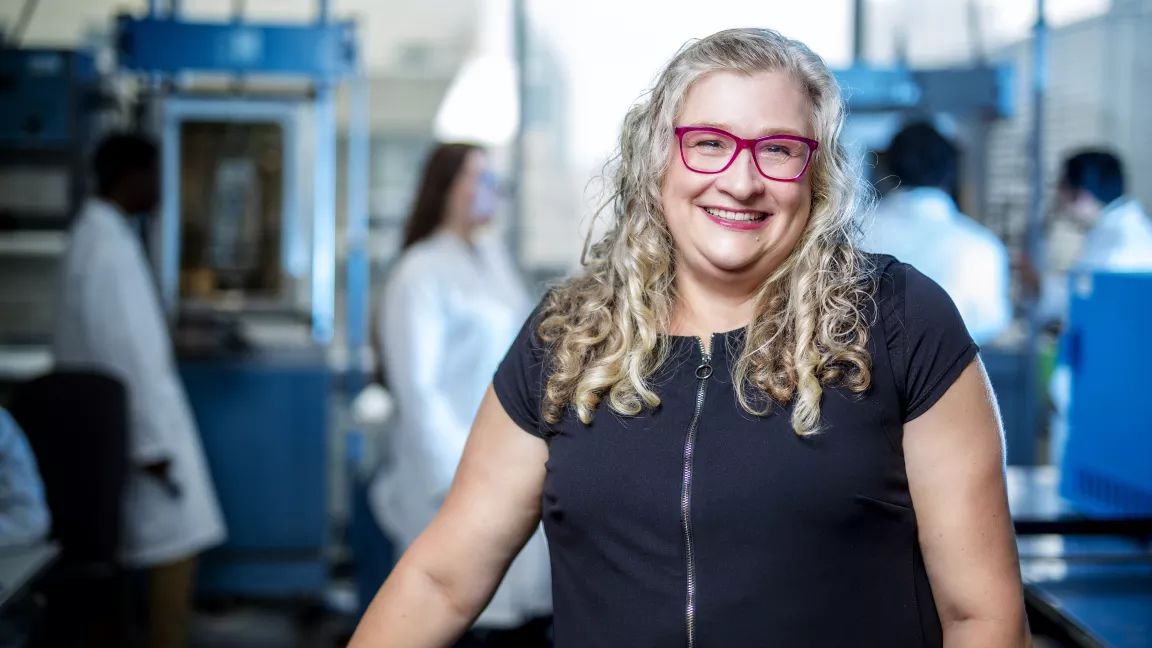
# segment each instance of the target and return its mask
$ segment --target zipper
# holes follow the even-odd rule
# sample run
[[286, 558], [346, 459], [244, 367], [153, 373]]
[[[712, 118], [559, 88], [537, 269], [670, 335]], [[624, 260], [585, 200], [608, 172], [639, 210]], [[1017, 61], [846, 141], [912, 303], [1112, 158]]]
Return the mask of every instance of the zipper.
[[686, 616], [687, 648], [695, 648], [695, 628], [696, 584], [695, 563], [691, 517], [691, 493], [697, 429], [705, 398], [707, 382], [712, 375], [711, 354], [706, 350], [702, 338], [696, 337], [701, 353], [701, 363], [697, 368], [695, 373], [699, 383], [694, 414], [687, 432], [685, 440], [681, 504], [682, 522], [686, 552]]

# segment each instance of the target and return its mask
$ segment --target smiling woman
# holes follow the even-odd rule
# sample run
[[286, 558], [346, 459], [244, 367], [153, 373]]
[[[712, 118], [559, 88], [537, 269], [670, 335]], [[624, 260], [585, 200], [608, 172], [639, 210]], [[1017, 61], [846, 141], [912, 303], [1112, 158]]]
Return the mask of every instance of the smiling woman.
[[552, 562], [556, 645], [560, 648], [741, 646], [1019, 648], [1028, 644], [1015, 544], [1007, 509], [998, 416], [977, 351], [954, 306], [941, 288], [905, 263], [857, 250], [854, 228], [868, 197], [839, 140], [845, 107], [825, 63], [803, 44], [766, 29], [723, 31], [686, 46], [666, 67], [648, 98], [625, 116], [613, 184], [610, 231], [590, 249], [585, 271], [552, 290], [528, 320], [506, 356], [478, 413], [453, 488], [433, 523], [402, 558], [361, 624], [352, 648], [446, 646], [471, 623], [538, 522], [543, 520]]
[[765, 414], [772, 402], [795, 402], [792, 424], [800, 435], [818, 432], [821, 384], [838, 381], [858, 392], [868, 387], [870, 370], [861, 346], [869, 334], [862, 313], [870, 291], [865, 257], [851, 244], [855, 218], [868, 194], [836, 138], [844, 115], [838, 87], [822, 61], [802, 44], [759, 52], [755, 43], [711, 38], [683, 50], [666, 68], [648, 102], [634, 107], [625, 119], [614, 196], [615, 227], [593, 248], [588, 281], [574, 281], [554, 291], [543, 313], [542, 333], [557, 349], [545, 399], [546, 418], [554, 423], [569, 402], [587, 423], [603, 397], [615, 412], [632, 415], [661, 402], [645, 379], [668, 359], [669, 340], [657, 333], [672, 332], [705, 338], [713, 332], [747, 328], [747, 343], [734, 373], [741, 405], [750, 413]]

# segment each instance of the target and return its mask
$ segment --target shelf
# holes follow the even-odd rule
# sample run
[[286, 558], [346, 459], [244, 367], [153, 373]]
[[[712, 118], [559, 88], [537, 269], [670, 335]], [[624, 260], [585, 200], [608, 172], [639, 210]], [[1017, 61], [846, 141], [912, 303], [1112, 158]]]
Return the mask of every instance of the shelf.
[[28, 257], [52, 257], [61, 256], [66, 251], [68, 242], [68, 233], [61, 231], [25, 231], [21, 232], [0, 232], [0, 256], [11, 257], [15, 256]]

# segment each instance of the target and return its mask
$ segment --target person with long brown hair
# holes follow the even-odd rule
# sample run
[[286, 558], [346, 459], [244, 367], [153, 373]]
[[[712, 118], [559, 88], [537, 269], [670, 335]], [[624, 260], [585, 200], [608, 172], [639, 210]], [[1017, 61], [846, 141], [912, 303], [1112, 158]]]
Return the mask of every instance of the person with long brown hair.
[[1029, 642], [1016, 547], [1006, 494], [1000, 421], [984, 368], [956, 307], [937, 283], [893, 257], [865, 254], [856, 245], [870, 192], [840, 138], [846, 110], [838, 84], [824, 61], [803, 44], [768, 29], [726, 30], [687, 45], [667, 64], [652, 90], [624, 117], [609, 206], [610, 228], [586, 257], [585, 270], [553, 289], [529, 318], [496, 374], [475, 422], [453, 487], [435, 519], [399, 562], [362, 619], [350, 648], [443, 648], [481, 611], [506, 568], [543, 519], [552, 560], [557, 648], [699, 648], [769, 646], [815, 648], [1024, 648]]
[[[399, 420], [386, 438], [391, 462], [372, 486], [371, 497], [381, 527], [399, 549], [408, 547], [431, 521], [450, 488], [472, 423], [495, 371], [532, 305], [501, 241], [484, 233], [497, 204], [498, 188], [487, 153], [475, 145], [452, 143], [437, 146], [427, 161], [406, 230], [401, 255], [385, 286], [376, 331], [384, 377], [397, 402]], [[461, 646], [544, 648], [547, 644], [548, 618], [551, 608], [548, 556], [542, 533], [538, 530]]]

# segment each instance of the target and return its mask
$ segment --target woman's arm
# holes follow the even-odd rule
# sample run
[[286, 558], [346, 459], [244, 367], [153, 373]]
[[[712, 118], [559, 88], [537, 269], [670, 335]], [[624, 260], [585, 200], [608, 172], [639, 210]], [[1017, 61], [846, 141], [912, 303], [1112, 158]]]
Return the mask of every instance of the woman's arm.
[[1007, 501], [1002, 436], [998, 408], [981, 361], [976, 358], [929, 411], [905, 424], [903, 442], [909, 485], [919, 525], [919, 540], [942, 625], [945, 648], [1019, 648], [1031, 645], [1025, 614], [1017, 549]]
[[450, 645], [468, 629], [487, 604], [508, 567], [539, 524], [548, 447], [544, 441], [523, 431], [508, 416], [490, 388], [474, 423], [459, 469], [445, 502], [432, 523], [401, 558], [363, 618], [348, 648], [442, 648]]

